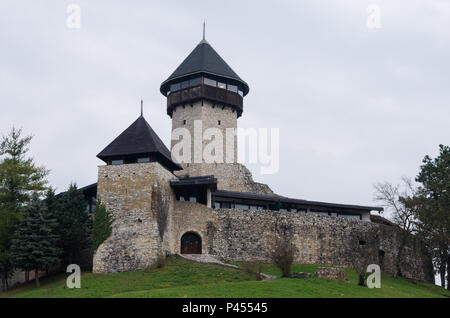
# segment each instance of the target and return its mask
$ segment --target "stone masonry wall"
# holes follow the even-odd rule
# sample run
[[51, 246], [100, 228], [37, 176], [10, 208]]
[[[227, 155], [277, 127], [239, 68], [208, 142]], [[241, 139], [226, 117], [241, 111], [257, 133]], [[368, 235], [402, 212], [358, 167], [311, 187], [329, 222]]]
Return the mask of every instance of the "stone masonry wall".
[[[194, 121], [202, 120], [202, 136], [207, 128], [214, 128], [221, 131], [223, 138], [223, 161], [226, 161], [226, 146], [227, 138], [226, 129], [229, 128], [237, 129], [237, 114], [232, 108], [219, 105], [214, 105], [210, 102], [204, 100], [203, 104], [200, 102], [193, 103], [192, 105], [180, 106], [174, 110], [172, 118], [172, 130], [179, 128], [185, 128], [190, 132], [191, 138], [191, 154], [189, 163], [180, 162], [185, 170], [174, 173], [179, 176], [188, 175], [192, 177], [198, 176], [213, 175], [218, 179], [218, 189], [223, 190], [245, 192], [259, 194], [274, 194], [267, 184], [255, 183], [250, 172], [245, 166], [237, 162], [237, 137], [233, 136], [231, 141], [233, 145], [233, 162], [205, 163], [201, 157], [201, 162], [195, 162], [194, 152], [196, 149], [194, 141]], [[202, 140], [201, 144], [203, 150], [198, 150], [202, 154], [205, 147], [212, 141], [208, 140]], [[172, 141], [171, 148], [180, 141]], [[217, 123], [220, 119], [220, 125]]]
[[93, 273], [101, 273], [127, 271], [146, 268], [150, 267], [164, 251], [163, 244], [159, 234], [156, 210], [156, 204], [152, 203], [156, 184], [164, 199], [167, 203], [168, 213], [169, 215], [173, 206], [169, 203], [174, 201], [173, 193], [168, 182], [175, 177], [158, 163], [153, 163], [99, 166], [98, 179], [98, 196], [107, 209], [112, 213], [114, 220], [112, 234], [97, 250], [94, 255], [93, 268]]
[[[266, 211], [249, 211], [226, 209], [211, 209], [199, 204], [193, 203], [176, 201], [170, 226], [171, 236], [171, 242], [168, 253], [179, 253], [181, 236], [187, 232], [195, 232], [201, 236], [203, 253], [207, 253], [215, 255], [226, 261], [259, 261], [266, 262], [270, 261], [270, 253], [273, 248], [274, 236], [276, 229], [288, 225], [292, 226], [293, 240], [296, 249], [294, 262], [352, 267], [357, 257], [362, 257], [360, 249], [368, 249], [372, 262], [380, 265], [383, 270], [391, 274], [395, 274], [394, 259], [398, 246], [397, 231], [392, 227], [363, 221], [326, 216], [306, 215], [288, 212]], [[433, 281], [433, 276], [426, 263], [422, 261], [420, 246], [417, 242], [405, 249], [402, 271], [406, 277], [418, 280]]]

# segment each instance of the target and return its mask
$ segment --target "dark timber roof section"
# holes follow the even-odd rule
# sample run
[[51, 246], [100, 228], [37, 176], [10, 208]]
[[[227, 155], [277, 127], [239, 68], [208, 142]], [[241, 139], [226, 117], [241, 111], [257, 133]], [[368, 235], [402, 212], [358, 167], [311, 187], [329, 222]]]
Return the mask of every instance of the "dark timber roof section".
[[170, 152], [159, 137], [144, 118], [142, 115], [96, 156], [106, 162], [108, 159], [115, 158], [122, 156], [141, 155], [151, 155], [156, 157], [159, 162], [171, 170], [182, 170], [182, 167], [177, 163], [172, 160]]
[[202, 40], [188, 56], [169, 77], [168, 79], [161, 84], [160, 90], [162, 94], [166, 96], [171, 83], [176, 82], [185, 77], [191, 76], [195, 74], [210, 74], [228, 79], [240, 84], [243, 88], [244, 96], [249, 92], [249, 85], [239, 77], [232, 69], [212, 47], [206, 40]]
[[173, 187], [183, 187], [187, 186], [204, 185], [210, 185], [216, 188], [217, 186], [217, 179], [212, 175], [207, 175], [209, 176], [190, 177], [186, 178], [182, 178], [170, 181], [170, 185]]
[[231, 198], [263, 201], [267, 201], [275, 203], [279, 201], [283, 203], [290, 204], [298, 204], [310, 206], [320, 207], [335, 208], [339, 208], [357, 210], [365, 210], [369, 211], [373, 210], [378, 211], [383, 211], [383, 208], [379, 207], [364, 206], [343, 204], [331, 203], [314, 201], [310, 201], [299, 199], [294, 199], [282, 196], [276, 195], [262, 195], [240, 192], [228, 191], [220, 190], [213, 193], [216, 197], [224, 197]]

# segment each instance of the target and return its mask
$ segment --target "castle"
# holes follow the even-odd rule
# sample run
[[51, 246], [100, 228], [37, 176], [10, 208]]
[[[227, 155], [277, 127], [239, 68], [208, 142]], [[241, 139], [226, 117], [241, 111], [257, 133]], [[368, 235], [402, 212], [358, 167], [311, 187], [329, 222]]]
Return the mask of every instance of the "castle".
[[[98, 197], [114, 217], [112, 234], [95, 252], [93, 266], [94, 273], [105, 273], [149, 268], [162, 256], [172, 254], [211, 254], [225, 261], [269, 261], [275, 236], [280, 228], [289, 230], [295, 246], [295, 262], [325, 264], [337, 266], [351, 266], [361, 255], [356, 251], [366, 248], [372, 251], [370, 256], [384, 271], [394, 273], [394, 262], [399, 243], [397, 228], [377, 216], [371, 215], [371, 211], [383, 211], [377, 207], [327, 203], [290, 198], [276, 194], [267, 185], [255, 182], [249, 170], [237, 161], [236, 136], [226, 134], [227, 129], [236, 129], [238, 119], [243, 113], [243, 99], [249, 92], [249, 85], [234, 72], [204, 38], [175, 71], [160, 85], [160, 91], [167, 99], [167, 113], [172, 120], [172, 132], [185, 131], [194, 137], [200, 128], [201, 136], [210, 128], [223, 133], [232, 150], [226, 161], [208, 162], [194, 151], [198, 147], [208, 147], [208, 138], [185, 140], [192, 149], [191, 153], [183, 153], [185, 162], [177, 161], [142, 115], [97, 155], [107, 164], [98, 167], [98, 182], [82, 189], [88, 201], [88, 209], [92, 213]], [[416, 242], [405, 247], [402, 268], [405, 276], [419, 280], [433, 281], [429, 263], [423, 260], [420, 243]], [[171, 151], [176, 151], [176, 139], [172, 138]], [[199, 129], [195, 124], [199, 120], [202, 124]]]

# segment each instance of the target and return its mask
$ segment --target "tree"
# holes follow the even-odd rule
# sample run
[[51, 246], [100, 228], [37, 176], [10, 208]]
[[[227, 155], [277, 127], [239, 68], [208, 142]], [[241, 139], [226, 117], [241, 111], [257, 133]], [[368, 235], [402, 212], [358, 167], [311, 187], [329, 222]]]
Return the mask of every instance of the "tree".
[[433, 159], [427, 155], [423, 160], [421, 168], [416, 180], [421, 183], [417, 200], [418, 202], [418, 208], [416, 214], [419, 221], [419, 226], [421, 234], [428, 243], [435, 257], [435, 265], [441, 277], [441, 284], [445, 289], [445, 277], [447, 271], [447, 289], [450, 289], [450, 257], [449, 253], [450, 239], [450, 146], [439, 145], [439, 155]]
[[394, 185], [388, 182], [375, 184], [375, 200], [381, 203], [381, 204], [387, 211], [391, 213], [391, 219], [399, 228], [400, 241], [395, 260], [396, 272], [396, 276], [402, 277], [401, 267], [403, 251], [408, 242], [412, 238], [416, 228], [415, 208], [414, 199], [417, 191], [414, 186], [412, 180], [405, 177], [403, 177], [400, 184]]
[[270, 256], [273, 264], [279, 268], [282, 272], [282, 277], [289, 277], [291, 274], [291, 267], [293, 263], [294, 259], [295, 251], [295, 247], [293, 241], [293, 226], [290, 222], [277, 224], [279, 223], [277, 222], [275, 229], [274, 237], [272, 243], [273, 244]]
[[112, 225], [113, 219], [111, 215], [104, 205], [101, 202], [100, 197], [97, 201], [95, 211], [93, 229], [93, 247], [94, 251], [111, 235], [112, 231]]
[[[46, 217], [50, 219], [53, 219], [57, 222], [54, 222], [52, 231], [58, 236], [56, 242], [57, 246], [60, 246], [59, 227], [58, 221], [57, 198], [55, 194], [55, 190], [51, 187], [49, 187], [45, 195], [44, 204], [45, 202], [46, 210]], [[46, 271], [47, 276], [49, 273], [49, 269], [47, 266]]]
[[91, 219], [86, 210], [86, 203], [82, 192], [78, 190], [76, 184], [71, 184], [68, 190], [59, 197], [57, 201], [57, 220], [59, 224], [59, 229], [58, 233], [60, 238], [60, 245], [63, 249], [63, 253], [66, 264], [64, 265], [72, 264], [74, 260], [79, 261], [79, 258], [83, 249], [90, 247], [91, 243], [90, 239]]
[[56, 226], [56, 220], [48, 213], [47, 208], [44, 202], [40, 200], [38, 195], [34, 193], [31, 203], [23, 209], [22, 213], [23, 217], [17, 226], [11, 248], [11, 253], [15, 266], [25, 271], [34, 270], [35, 274], [36, 287], [40, 287], [39, 280], [39, 270], [45, 270], [50, 265], [54, 264], [58, 261], [61, 251], [57, 246], [58, 236], [55, 232]]
[[0, 250], [0, 271], [4, 288], [8, 288], [8, 278], [12, 275], [13, 269], [10, 249], [15, 227], [21, 217], [20, 210], [26, 203], [30, 201], [31, 195], [36, 192], [41, 193], [45, 190], [46, 178], [48, 171], [43, 167], [36, 166], [32, 158], [27, 158], [28, 147], [32, 139], [31, 135], [21, 139], [22, 130], [13, 127], [9, 134], [1, 138], [0, 145]]

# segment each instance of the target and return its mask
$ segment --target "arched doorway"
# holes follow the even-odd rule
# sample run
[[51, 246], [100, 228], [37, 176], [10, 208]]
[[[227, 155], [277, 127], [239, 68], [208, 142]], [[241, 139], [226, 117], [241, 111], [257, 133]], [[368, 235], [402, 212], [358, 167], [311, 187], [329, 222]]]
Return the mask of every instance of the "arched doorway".
[[202, 246], [201, 237], [198, 235], [194, 233], [190, 232], [184, 234], [181, 238], [181, 254], [202, 254]]

